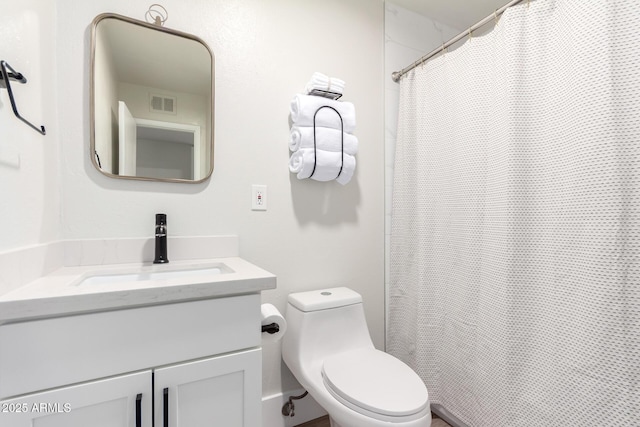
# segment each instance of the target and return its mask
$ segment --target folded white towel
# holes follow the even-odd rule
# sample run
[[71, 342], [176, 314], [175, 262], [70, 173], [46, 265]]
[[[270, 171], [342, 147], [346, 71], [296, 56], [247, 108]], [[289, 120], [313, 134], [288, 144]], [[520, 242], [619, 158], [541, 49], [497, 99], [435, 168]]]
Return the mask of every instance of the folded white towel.
[[[331, 128], [321, 127], [316, 126], [315, 135], [316, 148], [328, 151], [339, 152], [343, 150], [342, 143], [342, 136], [344, 139], [344, 152], [353, 155], [357, 154], [358, 148], [358, 139], [354, 135]], [[291, 128], [289, 145], [290, 151], [294, 152], [301, 148], [314, 148], [314, 128], [305, 126], [301, 127], [297, 126]]]
[[307, 84], [305, 88], [306, 93], [309, 94], [313, 90], [319, 90], [332, 92], [342, 94], [344, 90], [345, 81], [337, 78], [331, 78], [319, 72], [315, 72], [312, 76], [311, 80]]
[[[290, 107], [291, 117], [294, 125], [299, 126], [313, 126], [315, 114], [316, 120], [315, 119], [316, 126], [328, 127], [341, 130], [341, 123], [338, 114], [342, 117], [343, 127], [343, 131], [352, 134], [356, 127], [355, 108], [353, 104], [349, 102], [341, 102], [322, 97], [298, 94], [291, 101]], [[325, 107], [333, 107], [335, 111]]]
[[[314, 149], [304, 148], [297, 151], [292, 154], [289, 162], [290, 171], [297, 174], [298, 179], [310, 178], [319, 181], [330, 181], [336, 179], [337, 182], [344, 185], [350, 181], [355, 170], [356, 164], [356, 160], [354, 156], [337, 152], [333, 152], [321, 150], [317, 150], [314, 155]], [[314, 168], [314, 160], [315, 162], [315, 171]]]

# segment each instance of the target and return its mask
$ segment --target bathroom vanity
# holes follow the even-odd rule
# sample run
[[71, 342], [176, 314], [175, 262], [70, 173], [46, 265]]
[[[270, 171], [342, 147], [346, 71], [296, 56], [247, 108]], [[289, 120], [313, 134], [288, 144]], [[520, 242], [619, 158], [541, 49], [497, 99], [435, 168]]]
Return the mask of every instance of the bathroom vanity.
[[130, 427], [215, 425], [253, 427], [261, 423], [260, 291], [275, 288], [275, 276], [237, 257], [201, 260], [184, 260], [159, 266], [147, 263], [64, 267], [0, 297], [0, 427], [44, 426], [49, 427], [123, 426]]

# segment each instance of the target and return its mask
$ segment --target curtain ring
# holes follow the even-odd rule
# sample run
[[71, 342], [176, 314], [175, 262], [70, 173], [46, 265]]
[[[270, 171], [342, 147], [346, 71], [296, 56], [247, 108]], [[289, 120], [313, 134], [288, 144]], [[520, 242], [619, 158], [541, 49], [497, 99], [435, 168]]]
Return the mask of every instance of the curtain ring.
[[161, 5], [156, 3], [151, 5], [145, 14], [145, 20], [148, 22], [156, 25], [162, 27], [168, 19], [168, 11]]
[[497, 26], [499, 22], [499, 17], [497, 13], [497, 10], [495, 10], [494, 12], [494, 16], [495, 24], [493, 25]]
[[469, 27], [468, 32], [468, 39], [471, 40], [472, 36], [472, 32], [471, 27]]

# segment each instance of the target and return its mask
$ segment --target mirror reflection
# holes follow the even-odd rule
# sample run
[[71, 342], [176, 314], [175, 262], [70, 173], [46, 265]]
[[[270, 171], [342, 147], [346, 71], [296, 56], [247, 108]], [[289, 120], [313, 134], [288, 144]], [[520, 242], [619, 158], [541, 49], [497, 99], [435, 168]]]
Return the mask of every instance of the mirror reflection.
[[103, 173], [111, 177], [179, 182], [201, 182], [211, 175], [213, 167], [213, 55], [204, 42], [194, 36], [113, 14], [102, 14], [94, 20], [92, 32], [91, 95], [92, 121], [91, 152], [93, 164]]

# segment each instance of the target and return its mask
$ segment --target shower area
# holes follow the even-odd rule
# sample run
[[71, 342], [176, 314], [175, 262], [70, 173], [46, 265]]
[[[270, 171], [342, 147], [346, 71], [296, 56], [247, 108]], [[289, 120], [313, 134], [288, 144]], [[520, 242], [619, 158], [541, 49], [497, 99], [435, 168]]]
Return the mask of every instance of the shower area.
[[[387, 61], [387, 99], [397, 100], [397, 113], [387, 106], [387, 328], [386, 350], [412, 367], [427, 384], [433, 409], [453, 425], [473, 427], [602, 426], [640, 426], [640, 2], [626, 0], [524, 0], [496, 15], [483, 35], [470, 30], [454, 50], [443, 43], [460, 32], [424, 18], [420, 25], [443, 47], [436, 55], [405, 72], [395, 84]], [[406, 56], [415, 51], [408, 39], [401, 40], [394, 32], [417, 17], [387, 2], [386, 7], [386, 48]], [[407, 68], [420, 54], [401, 66]]]

